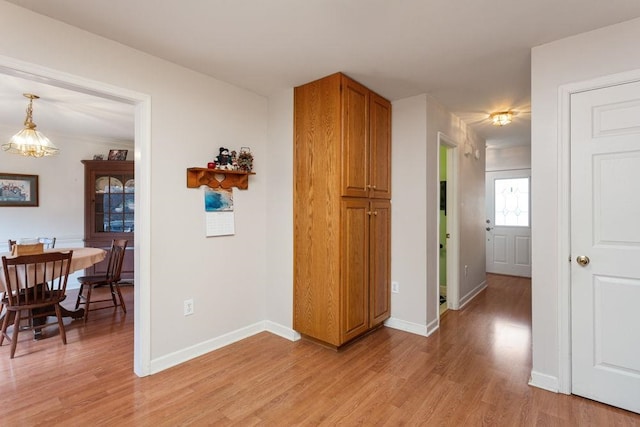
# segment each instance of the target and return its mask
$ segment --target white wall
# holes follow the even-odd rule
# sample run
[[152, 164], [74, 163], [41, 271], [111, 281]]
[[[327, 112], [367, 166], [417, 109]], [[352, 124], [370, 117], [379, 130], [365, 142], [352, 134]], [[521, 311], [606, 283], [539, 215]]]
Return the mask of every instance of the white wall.
[[[438, 185], [438, 132], [443, 133], [459, 144], [458, 157], [460, 197], [458, 207], [460, 222], [460, 298], [468, 300], [485, 285], [484, 202], [484, 154], [478, 160], [473, 156], [464, 156], [464, 144], [468, 143], [484, 152], [484, 142], [459, 119], [428, 95], [421, 95], [393, 102], [392, 135], [393, 146], [392, 179], [393, 190], [392, 207], [392, 279], [400, 283], [400, 292], [392, 295], [392, 318], [388, 325], [427, 335], [435, 329], [438, 323], [437, 303], [439, 236], [437, 223], [439, 210]], [[465, 276], [465, 264], [469, 268]]]
[[396, 324], [401, 323], [405, 329], [426, 335], [427, 315], [427, 248], [427, 193], [425, 187], [427, 180], [427, 137], [426, 130], [427, 99], [425, 94], [392, 102], [392, 175], [391, 274], [392, 280], [399, 282], [399, 293], [391, 295], [391, 317]]
[[[533, 324], [532, 339], [533, 353], [532, 384], [549, 389], [568, 391], [560, 380], [567, 368], [562, 363], [561, 346], [567, 347], [566, 337], [559, 335], [559, 289], [561, 278], [558, 265], [569, 255], [558, 251], [560, 240], [568, 231], [559, 227], [558, 218], [560, 214], [558, 202], [560, 196], [558, 182], [561, 177], [558, 161], [559, 155], [559, 89], [564, 85], [631, 70], [640, 69], [640, 59], [637, 42], [640, 38], [640, 18], [536, 47], [532, 51], [532, 205], [542, 207], [532, 211], [532, 272]], [[568, 301], [564, 301], [564, 310], [569, 311]]]
[[[151, 174], [150, 190], [151, 210], [150, 222], [151, 308], [151, 362], [170, 364], [192, 356], [215, 345], [216, 339], [263, 321], [266, 317], [264, 294], [266, 269], [267, 137], [267, 100], [260, 96], [31, 12], [0, 0], [0, 55], [87, 79], [151, 95], [151, 155], [138, 161], [148, 163]], [[234, 190], [236, 233], [233, 237], [205, 238], [203, 190], [186, 188], [186, 168], [205, 165], [217, 152], [219, 146], [235, 147], [250, 146], [254, 154], [256, 175], [250, 177], [248, 190]], [[1, 209], [2, 221], [16, 221], [25, 209]], [[195, 315], [183, 317], [183, 299], [194, 297]], [[53, 194], [50, 188], [42, 187], [43, 196]], [[65, 230], [54, 234], [77, 233]]]
[[[265, 289], [265, 296], [267, 303], [267, 318], [277, 325], [292, 328], [293, 318], [293, 88], [269, 97], [269, 150], [265, 160], [268, 172], [268, 186], [269, 190], [267, 208], [267, 234], [265, 243], [267, 258], [267, 285]], [[285, 329], [280, 334], [296, 340], [297, 335], [290, 336]], [[272, 332], [277, 331], [272, 325]]]
[[499, 148], [486, 148], [486, 172], [495, 171], [510, 170], [527, 169], [531, 168], [531, 145], [519, 145], [519, 146]]

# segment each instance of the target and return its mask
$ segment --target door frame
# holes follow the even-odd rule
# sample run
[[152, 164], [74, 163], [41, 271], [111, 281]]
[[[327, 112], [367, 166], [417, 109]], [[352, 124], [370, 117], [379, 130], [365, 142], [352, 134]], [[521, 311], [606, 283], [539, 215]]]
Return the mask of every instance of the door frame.
[[134, 278], [136, 286], [134, 288], [134, 342], [133, 363], [134, 373], [139, 377], [151, 375], [151, 335], [150, 256], [151, 248], [149, 219], [151, 215], [150, 192], [151, 172], [150, 168], [151, 148], [151, 99], [150, 95], [119, 87], [5, 56], [0, 55], [0, 76], [5, 75], [20, 77], [75, 91], [113, 100], [135, 106], [134, 130], [134, 145], [135, 172], [137, 179], [135, 198], [135, 212], [141, 214], [135, 216], [135, 231]]
[[[447, 308], [457, 310], [460, 308], [459, 297], [459, 221], [458, 202], [459, 198], [458, 173], [458, 164], [459, 144], [452, 138], [441, 132], [438, 132], [438, 154], [441, 146], [447, 148], [447, 199], [446, 203], [447, 215], [447, 231], [452, 236], [448, 239], [447, 246]], [[435, 201], [436, 218], [438, 218], [436, 226], [438, 231], [435, 235], [439, 235], [440, 223], [440, 191], [438, 186], [437, 197]], [[438, 282], [437, 286], [436, 313], [438, 313], [438, 326], [440, 322], [439, 306], [440, 287]], [[436, 273], [439, 281], [440, 274], [439, 259], [441, 251], [437, 250]], [[438, 160], [436, 176], [440, 177], [440, 163]]]
[[622, 84], [640, 81], [640, 70], [619, 73], [559, 86], [559, 118], [558, 122], [559, 142], [557, 150], [558, 179], [557, 184], [558, 206], [557, 225], [559, 232], [557, 251], [558, 255], [558, 320], [557, 318], [559, 344], [558, 349], [559, 356], [558, 383], [558, 391], [567, 394], [572, 394], [571, 331], [571, 269], [570, 258], [571, 254], [570, 209], [571, 189], [570, 172], [570, 151], [571, 135], [570, 130], [571, 96], [576, 93], [599, 89]]

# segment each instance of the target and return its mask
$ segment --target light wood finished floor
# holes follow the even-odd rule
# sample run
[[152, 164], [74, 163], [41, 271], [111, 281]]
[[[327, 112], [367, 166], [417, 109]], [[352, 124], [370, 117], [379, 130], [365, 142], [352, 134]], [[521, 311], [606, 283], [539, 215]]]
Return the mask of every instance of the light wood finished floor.
[[530, 333], [530, 280], [489, 275], [489, 287], [462, 311], [448, 311], [438, 332], [427, 338], [383, 327], [339, 353], [305, 341], [293, 343], [268, 333], [263, 333], [150, 377], [138, 378], [132, 373], [133, 310], [132, 287], [124, 287], [130, 312], [125, 315], [109, 310], [94, 313], [86, 326], [80, 321], [70, 322], [67, 332], [68, 346], [63, 346], [56, 335], [34, 343], [28, 336], [19, 342], [15, 360], [10, 360], [6, 343], [0, 350], [0, 425], [48, 425], [172, 426], [183, 425], [386, 425], [471, 426], [484, 425], [507, 426], [640, 426], [640, 416], [582, 398], [551, 393], [527, 385], [531, 366]]

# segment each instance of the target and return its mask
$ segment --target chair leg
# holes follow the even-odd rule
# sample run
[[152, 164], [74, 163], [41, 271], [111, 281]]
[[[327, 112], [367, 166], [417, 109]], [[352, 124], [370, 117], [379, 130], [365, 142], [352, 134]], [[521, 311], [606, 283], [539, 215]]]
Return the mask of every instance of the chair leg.
[[75, 306], [75, 310], [77, 310], [78, 309], [81, 302], [82, 295], [84, 287], [83, 283], [82, 285], [81, 283], [77, 297]]
[[[126, 306], [118, 283], [116, 282], [117, 283], [113, 283], [113, 285], [115, 288], [119, 300], [119, 304], [121, 307], [124, 313], [126, 313]], [[114, 296], [114, 303], [115, 301], [115, 294]], [[113, 291], [112, 289], [112, 293], [113, 295]]]
[[11, 339], [11, 343], [10, 358], [13, 359], [15, 354], [18, 338], [20, 328], [21, 316], [21, 311], [19, 310], [15, 312], [15, 314], [14, 327]]
[[3, 343], [6, 336], [7, 336], [6, 331], [8, 327], [10, 318], [12, 312], [10, 312], [7, 310], [5, 310], [0, 335], [0, 347]]
[[67, 344], [65, 327], [64, 326], [61, 313], [61, 309], [59, 304], [55, 304], [55, 312], [57, 317], [60, 334], [62, 340], [65, 345]]
[[93, 286], [91, 285], [87, 285], [87, 295], [85, 299], [84, 318], [84, 323], [86, 323], [88, 319], [89, 313], [90, 303]]
[[114, 287], [114, 283], [112, 282], [109, 283], [110, 288], [110, 292], [114, 308], [118, 306], [118, 303], [116, 299], [116, 293]]

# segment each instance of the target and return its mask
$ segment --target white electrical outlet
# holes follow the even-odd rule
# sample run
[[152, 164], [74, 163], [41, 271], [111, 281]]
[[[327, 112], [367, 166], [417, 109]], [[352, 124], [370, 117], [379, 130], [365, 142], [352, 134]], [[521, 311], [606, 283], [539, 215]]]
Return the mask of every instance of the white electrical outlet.
[[184, 315], [186, 316], [194, 314], [194, 302], [192, 298], [191, 298], [184, 301]]
[[465, 265], [464, 268], [464, 272], [466, 278], [468, 275], [468, 265]]
[[391, 289], [392, 293], [399, 293], [399, 283], [394, 281], [392, 281], [391, 285]]

